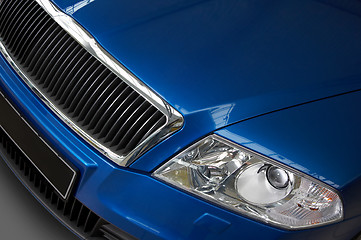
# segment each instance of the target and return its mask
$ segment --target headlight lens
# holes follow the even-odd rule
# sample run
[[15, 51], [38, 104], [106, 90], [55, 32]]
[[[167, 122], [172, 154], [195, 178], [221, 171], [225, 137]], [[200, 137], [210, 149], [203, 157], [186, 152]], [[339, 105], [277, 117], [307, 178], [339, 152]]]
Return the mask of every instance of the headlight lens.
[[336, 191], [324, 184], [303, 174], [233, 143], [216, 135], [211, 135], [195, 144], [184, 151], [154, 172], [153, 176], [219, 204], [241, 213], [284, 228], [293, 229], [312, 227], [337, 221], [343, 218], [343, 210], [341, 201]]

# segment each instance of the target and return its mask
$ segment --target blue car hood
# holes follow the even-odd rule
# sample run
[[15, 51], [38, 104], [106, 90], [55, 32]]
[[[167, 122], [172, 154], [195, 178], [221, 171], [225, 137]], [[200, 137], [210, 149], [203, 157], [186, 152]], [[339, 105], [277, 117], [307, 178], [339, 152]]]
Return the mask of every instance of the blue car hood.
[[102, 46], [140, 79], [154, 90], [184, 115], [186, 122], [193, 115], [203, 116], [212, 126], [206, 130], [214, 130], [235, 122], [276, 110], [346, 92], [361, 88], [361, 20], [360, 1], [299, 1], [201, 0], [153, 0], [54, 0], [56, 5], [74, 18], [96, 38]]

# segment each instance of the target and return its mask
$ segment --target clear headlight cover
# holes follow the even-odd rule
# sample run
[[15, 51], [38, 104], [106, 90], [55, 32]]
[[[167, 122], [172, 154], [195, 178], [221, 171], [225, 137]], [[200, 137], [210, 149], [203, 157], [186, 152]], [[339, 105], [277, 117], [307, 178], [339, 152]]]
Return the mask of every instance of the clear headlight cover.
[[342, 201], [334, 189], [312, 178], [233, 143], [216, 135], [211, 135], [198, 142], [181, 153], [155, 171], [153, 176], [181, 188], [240, 213], [283, 228], [292, 229], [307, 228], [322, 225], [341, 220], [343, 216]]

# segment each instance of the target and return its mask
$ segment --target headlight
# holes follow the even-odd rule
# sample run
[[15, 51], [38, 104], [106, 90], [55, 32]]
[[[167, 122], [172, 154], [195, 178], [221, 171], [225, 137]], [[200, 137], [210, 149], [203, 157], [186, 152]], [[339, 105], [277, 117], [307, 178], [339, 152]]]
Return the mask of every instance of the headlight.
[[285, 228], [294, 229], [317, 226], [341, 220], [343, 216], [343, 210], [341, 201], [337, 193], [330, 187], [316, 180], [297, 171], [251, 151], [233, 143], [216, 135], [211, 135], [188, 148], [154, 172], [153, 176], [190, 192], [245, 215]]

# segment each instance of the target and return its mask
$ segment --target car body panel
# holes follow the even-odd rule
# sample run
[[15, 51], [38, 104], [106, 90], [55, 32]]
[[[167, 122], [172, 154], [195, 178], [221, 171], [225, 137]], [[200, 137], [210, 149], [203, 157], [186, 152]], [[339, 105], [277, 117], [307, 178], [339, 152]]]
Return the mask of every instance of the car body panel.
[[[361, 181], [359, 171], [360, 165], [356, 147], [360, 140], [359, 112], [361, 81], [361, 44], [361, 19], [355, 6], [361, 6], [359, 2], [346, 1], [345, 7], [330, 4], [338, 1], [275, 1], [271, 2], [233, 1], [155, 1], [132, 1], [98, 0], [76, 1], [55, 0], [56, 4], [71, 15], [98, 40], [103, 47], [150, 87], [184, 115], [185, 123], [183, 129], [150, 150], [127, 169], [115, 165], [81, 139], [53, 114], [31, 91], [0, 55], [0, 89], [22, 115], [56, 152], [73, 163], [80, 170], [80, 181], [75, 190], [75, 196], [95, 213], [138, 238], [147, 239], [163, 238], [168, 239], [225, 239], [247, 237], [258, 239], [266, 237], [270, 239], [300, 239], [318, 238], [351, 239], [361, 227], [360, 220], [361, 210], [357, 203], [361, 199], [361, 195], [355, 192]], [[340, 192], [345, 204], [345, 220], [339, 223], [301, 231], [286, 231], [242, 216], [164, 183], [151, 177], [151, 172], [164, 162], [192, 143], [213, 132], [309, 174], [334, 187]], [[148, 8], [137, 9], [137, 3]], [[336, 132], [340, 137], [333, 141]]]

